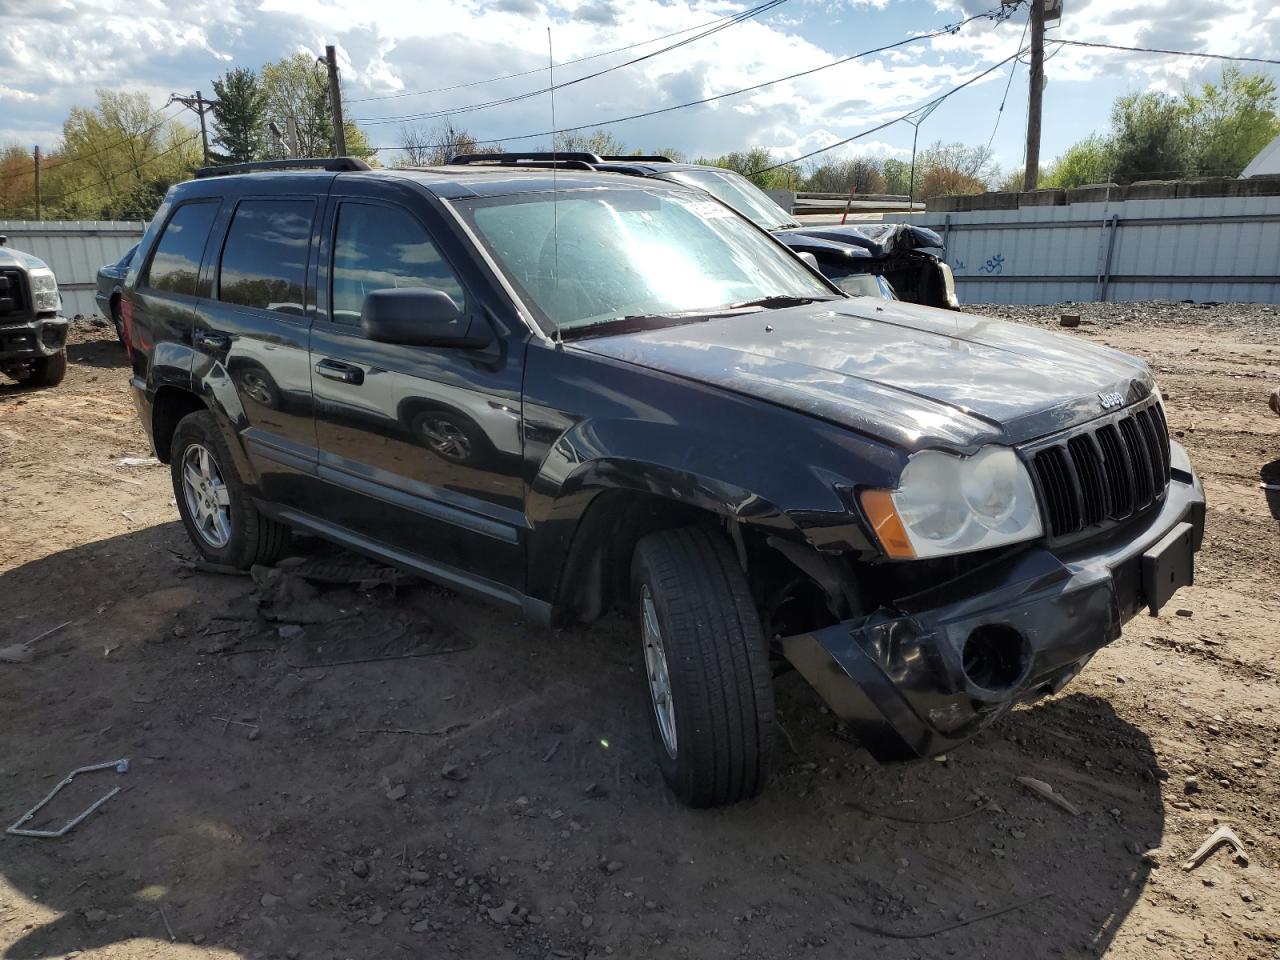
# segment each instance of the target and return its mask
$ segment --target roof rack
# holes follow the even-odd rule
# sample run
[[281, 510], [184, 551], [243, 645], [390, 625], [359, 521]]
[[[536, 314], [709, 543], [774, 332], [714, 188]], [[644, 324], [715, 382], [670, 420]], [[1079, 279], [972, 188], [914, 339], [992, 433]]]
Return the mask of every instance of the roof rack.
[[629, 162], [670, 163], [676, 162], [672, 158], [663, 155], [608, 155], [600, 157], [601, 161], [611, 162]]
[[362, 160], [354, 157], [347, 156], [332, 158], [311, 158], [268, 160], [229, 164], [199, 168], [195, 172], [195, 177], [200, 178], [263, 171], [270, 171], [296, 169], [320, 169], [332, 172], [369, 171], [371, 167]]
[[448, 161], [448, 165], [473, 165], [490, 164], [506, 166], [564, 166], [573, 169], [593, 170], [593, 165], [603, 161], [598, 155], [588, 152], [553, 152], [486, 153], [474, 154], [463, 154], [455, 156]]

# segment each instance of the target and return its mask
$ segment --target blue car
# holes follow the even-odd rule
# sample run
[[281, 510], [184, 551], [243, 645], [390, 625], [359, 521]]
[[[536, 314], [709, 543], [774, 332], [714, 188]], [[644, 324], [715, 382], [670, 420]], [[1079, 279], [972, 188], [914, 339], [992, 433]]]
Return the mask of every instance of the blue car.
[[97, 273], [95, 298], [100, 312], [112, 322], [119, 342], [124, 345], [123, 323], [120, 310], [120, 296], [125, 277], [138, 247], [136, 243], [117, 262], [102, 266]]

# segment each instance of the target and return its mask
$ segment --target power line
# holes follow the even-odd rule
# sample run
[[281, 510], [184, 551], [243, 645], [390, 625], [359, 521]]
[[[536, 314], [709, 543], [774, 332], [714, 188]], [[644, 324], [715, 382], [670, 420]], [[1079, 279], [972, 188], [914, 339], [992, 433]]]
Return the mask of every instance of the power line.
[[[162, 118], [159, 122], [148, 128], [137, 133], [130, 134], [118, 140], [100, 147], [91, 153], [74, 155], [53, 163], [46, 164], [41, 167], [44, 173], [70, 163], [80, 162], [100, 155], [114, 148], [125, 144], [137, 137], [141, 137], [153, 132], [176, 118], [175, 114]], [[152, 113], [148, 119], [156, 117], [172, 105], [172, 101]], [[11, 173], [0, 177], [0, 181], [27, 175], [24, 173]]]
[[1263, 58], [1155, 48], [1128, 46], [1096, 42], [1054, 39], [1053, 42], [1067, 46], [1093, 48], [1132, 52], [1203, 58], [1236, 62], [1244, 62], [1274, 65], [1280, 65], [1280, 60]]
[[[450, 91], [533, 75], [547, 71], [548, 67], [539, 67], [534, 69], [431, 89], [357, 98], [347, 98], [345, 102], [353, 103], [399, 99]], [[675, 37], [734, 19], [732, 16], [705, 22], [670, 33], [650, 38], [620, 47], [565, 61], [559, 65], [563, 67], [600, 58]]]
[[[184, 140], [177, 142], [154, 156], [142, 161], [132, 169], [135, 173], [143, 167], [158, 160], [188, 144], [200, 138], [200, 134], [196, 132]], [[104, 180], [79, 187], [73, 190], [62, 193], [56, 198], [56, 202], [61, 202], [68, 198], [91, 189], [111, 184], [113, 177]]]
[[1015, 60], [1021, 51], [1002, 60], [939, 96], [907, 112], [900, 116], [854, 135], [797, 157], [753, 171], [747, 176], [753, 176], [794, 164], [868, 136], [909, 118], [913, 115], [938, 104]]
[[472, 112], [522, 101], [587, 81], [617, 70], [654, 58], [719, 32], [783, 4], [789, 0], [768, 0], [766, 2], [736, 15], [725, 22], [692, 36], [632, 59], [562, 83], [553, 87], [541, 88], [503, 98], [446, 109], [435, 110], [417, 114], [369, 118], [356, 118], [357, 122], [373, 125], [431, 119]]
[[[620, 117], [596, 121], [569, 127], [562, 127], [557, 130], [470, 141], [478, 145], [499, 144], [522, 140], [536, 139], [561, 133], [571, 133], [650, 117], [714, 102], [813, 74], [860, 59], [910, 44], [954, 33], [975, 20], [1003, 18], [1008, 15], [1000, 11], [992, 11], [971, 16], [964, 20], [941, 28], [858, 53], [812, 68], [723, 93], [687, 102]], [[419, 149], [451, 148], [460, 141], [414, 145]], [[409, 149], [398, 145], [373, 147], [376, 151]]]
[[970, 177], [974, 177], [983, 164], [989, 157], [994, 140], [999, 128], [1019, 63], [1023, 62], [1021, 58], [1030, 22], [1029, 18], [1024, 27], [1019, 43], [1019, 53], [1015, 56], [1015, 60], [1011, 67], [1008, 81], [997, 111], [997, 117], [983, 155], [979, 156], [969, 174]]

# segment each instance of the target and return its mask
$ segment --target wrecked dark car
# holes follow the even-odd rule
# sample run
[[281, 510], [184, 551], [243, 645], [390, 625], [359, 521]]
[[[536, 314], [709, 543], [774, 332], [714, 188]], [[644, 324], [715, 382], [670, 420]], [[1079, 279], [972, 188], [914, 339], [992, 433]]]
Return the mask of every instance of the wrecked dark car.
[[170, 464], [177, 505], [191, 540], [208, 561], [244, 568], [280, 558], [297, 529], [491, 601], [508, 603], [539, 623], [591, 622], [616, 609], [633, 617], [636, 676], [644, 678], [655, 759], [672, 791], [691, 806], [710, 806], [748, 799], [766, 784], [775, 737], [773, 675], [795, 666], [876, 757], [908, 759], [951, 749], [1018, 703], [1060, 691], [1141, 610], [1157, 611], [1191, 578], [1204, 527], [1204, 494], [1182, 447], [1171, 441], [1159, 392], [1142, 360], [1036, 329], [902, 302], [846, 296], [751, 221], [689, 186], [581, 169], [479, 165], [379, 171], [345, 159], [214, 168], [172, 189], [149, 227], [125, 282], [123, 309], [137, 408], [159, 459]]
[[31, 255], [7, 246], [7, 237], [0, 236], [0, 372], [25, 385], [36, 387], [52, 387], [63, 381], [67, 368], [66, 343], [69, 321], [59, 315], [61, 301], [56, 278], [45, 262]]
[[603, 156], [581, 153], [518, 153], [462, 155], [450, 161], [455, 165], [543, 163], [554, 161], [578, 167], [659, 179], [701, 188], [771, 233], [797, 253], [813, 256], [813, 265], [850, 295], [869, 295], [952, 309], [959, 307], [952, 270], [943, 259], [943, 240], [935, 231], [904, 223], [804, 224], [782, 209], [771, 197], [744, 176], [721, 167], [675, 162], [664, 156]]

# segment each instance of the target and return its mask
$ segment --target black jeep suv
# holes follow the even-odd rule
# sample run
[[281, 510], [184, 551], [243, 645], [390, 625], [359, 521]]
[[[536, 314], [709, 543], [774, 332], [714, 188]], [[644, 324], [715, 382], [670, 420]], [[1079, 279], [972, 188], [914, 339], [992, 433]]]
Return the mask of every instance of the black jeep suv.
[[1203, 531], [1204, 497], [1184, 451], [1170, 440], [1159, 395], [1145, 363], [1113, 351], [1021, 326], [898, 302], [846, 297], [768, 233], [694, 188], [595, 171], [484, 166], [372, 172], [356, 161], [333, 159], [295, 172], [216, 170], [172, 189], [148, 230], [126, 280], [123, 311], [137, 405], [158, 457], [170, 464], [180, 513], [196, 546], [210, 561], [245, 566], [277, 558], [292, 527], [480, 596], [513, 604], [537, 621], [591, 620], [616, 607], [633, 613], [651, 700], [656, 759], [674, 792], [691, 805], [725, 804], [756, 794], [766, 779], [773, 724], [772, 670], [795, 666], [878, 757], [903, 758], [946, 751], [1021, 701], [1059, 690], [1142, 608], [1157, 609], [1190, 578]]

